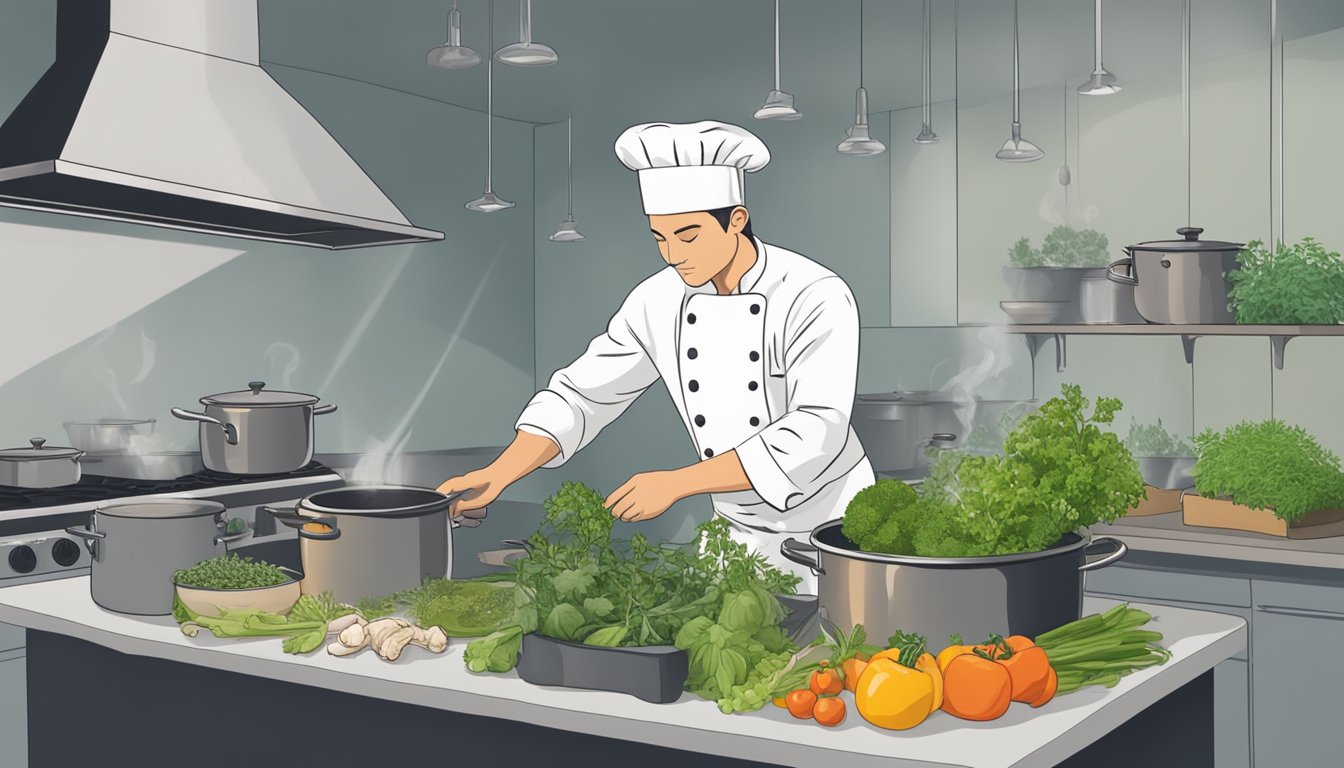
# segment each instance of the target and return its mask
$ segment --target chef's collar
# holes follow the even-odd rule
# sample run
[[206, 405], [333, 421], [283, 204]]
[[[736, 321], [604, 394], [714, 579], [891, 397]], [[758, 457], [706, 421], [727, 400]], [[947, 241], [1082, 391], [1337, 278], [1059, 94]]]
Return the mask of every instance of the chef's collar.
[[764, 271], [766, 259], [766, 246], [760, 239], [752, 237], [756, 253], [755, 263], [741, 279], [734, 293], [750, 293], [757, 285]]

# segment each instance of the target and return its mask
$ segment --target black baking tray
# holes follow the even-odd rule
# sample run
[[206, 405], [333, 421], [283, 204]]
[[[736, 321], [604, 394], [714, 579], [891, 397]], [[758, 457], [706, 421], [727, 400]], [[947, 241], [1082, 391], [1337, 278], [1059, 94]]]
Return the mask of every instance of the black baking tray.
[[[564, 641], [529, 632], [523, 638], [516, 670], [521, 679], [534, 684], [623, 693], [654, 703], [672, 703], [682, 696], [688, 672], [689, 661], [687, 653], [672, 646], [628, 647], [611, 648]], [[807, 643], [816, 636], [817, 605], [815, 596], [779, 596], [788, 613], [781, 626], [796, 642]]]

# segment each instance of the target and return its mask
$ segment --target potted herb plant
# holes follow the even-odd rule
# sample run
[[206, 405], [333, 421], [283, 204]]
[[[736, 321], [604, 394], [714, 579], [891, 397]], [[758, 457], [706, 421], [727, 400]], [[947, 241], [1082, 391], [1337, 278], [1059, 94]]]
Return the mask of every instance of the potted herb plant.
[[1226, 275], [1231, 288], [1229, 295], [1236, 309], [1236, 322], [1244, 324], [1338, 324], [1344, 322], [1344, 262], [1339, 253], [1329, 251], [1314, 238], [1306, 238], [1291, 247], [1280, 242], [1273, 250], [1260, 241], [1252, 241], [1237, 255], [1238, 267]]
[[1056, 226], [1044, 239], [1039, 249], [1033, 247], [1028, 238], [1020, 238], [1008, 249], [1009, 265], [1003, 268], [1003, 274], [1013, 300], [1070, 302], [1057, 321], [1076, 322], [1079, 318], [1077, 307], [1082, 279], [1087, 276], [1104, 277], [1104, 270], [1109, 262], [1107, 238], [1098, 231], [1090, 229], [1076, 230], [1068, 226]]
[[1128, 516], [1142, 516], [1180, 512], [1182, 491], [1193, 486], [1194, 448], [1184, 439], [1168, 431], [1159, 419], [1155, 424], [1142, 424], [1131, 418], [1130, 432], [1124, 443], [1137, 461], [1145, 483], [1146, 498], [1128, 511]]
[[1339, 458], [1300, 427], [1276, 420], [1239, 423], [1220, 433], [1209, 429], [1194, 438], [1197, 457], [1193, 473], [1197, 495], [1186, 495], [1182, 503], [1185, 524], [1252, 531], [1289, 538], [1311, 538], [1344, 532], [1344, 477]]

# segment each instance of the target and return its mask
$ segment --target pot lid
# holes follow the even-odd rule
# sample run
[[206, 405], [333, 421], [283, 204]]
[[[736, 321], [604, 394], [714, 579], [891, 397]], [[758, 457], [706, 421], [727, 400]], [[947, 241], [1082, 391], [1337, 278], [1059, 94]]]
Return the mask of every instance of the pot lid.
[[227, 509], [223, 503], [208, 500], [166, 497], [168, 498], [149, 498], [137, 500], [101, 504], [95, 507], [96, 514], [122, 518], [151, 519], [162, 519], [185, 518], [220, 515]]
[[274, 390], [264, 390], [265, 382], [259, 381], [248, 382], [249, 389], [212, 395], [200, 398], [200, 402], [205, 405], [233, 407], [272, 407], [310, 405], [316, 403], [320, 398], [308, 394]]
[[84, 452], [71, 447], [46, 447], [44, 438], [30, 438], [30, 447], [0, 450], [0, 460], [9, 461], [22, 461], [56, 459], [74, 459], [82, 456]]
[[1188, 252], [1238, 250], [1243, 248], [1245, 244], [1210, 240], [1200, 240], [1199, 235], [1205, 230], [1197, 227], [1184, 227], [1177, 230], [1177, 234], [1184, 238], [1179, 240], [1147, 241], [1131, 247], [1131, 249], [1137, 249], [1157, 251]]

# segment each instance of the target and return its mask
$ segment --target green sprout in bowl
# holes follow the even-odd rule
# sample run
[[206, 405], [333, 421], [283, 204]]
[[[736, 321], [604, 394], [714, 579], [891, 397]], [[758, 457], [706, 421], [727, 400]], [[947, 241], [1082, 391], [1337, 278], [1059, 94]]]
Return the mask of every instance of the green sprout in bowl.
[[172, 581], [179, 586], [201, 589], [228, 590], [255, 589], [276, 586], [293, 581], [293, 577], [275, 565], [232, 553], [202, 561], [189, 568], [176, 571]]

